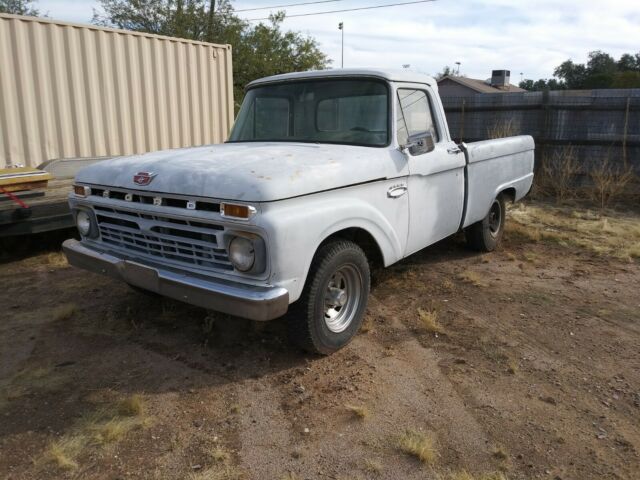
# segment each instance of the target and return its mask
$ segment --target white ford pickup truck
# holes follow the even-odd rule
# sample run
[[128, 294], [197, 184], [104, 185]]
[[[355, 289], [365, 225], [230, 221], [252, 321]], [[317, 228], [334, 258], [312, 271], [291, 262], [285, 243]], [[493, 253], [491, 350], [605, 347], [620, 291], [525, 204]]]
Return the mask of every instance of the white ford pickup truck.
[[387, 266], [463, 229], [471, 248], [492, 251], [502, 236], [505, 219], [505, 201], [515, 202], [527, 194], [533, 181], [534, 143], [529, 135], [457, 145], [450, 136], [434, 78], [407, 71], [345, 69], [277, 75], [251, 82], [227, 143], [123, 157], [98, 163], [79, 171], [69, 200], [82, 240], [67, 239], [62, 246], [71, 265], [116, 277], [130, 285], [209, 309], [257, 320], [267, 320], [286, 315], [291, 338], [308, 351], [329, 354], [346, 345], [359, 329], [367, 303], [371, 266]]

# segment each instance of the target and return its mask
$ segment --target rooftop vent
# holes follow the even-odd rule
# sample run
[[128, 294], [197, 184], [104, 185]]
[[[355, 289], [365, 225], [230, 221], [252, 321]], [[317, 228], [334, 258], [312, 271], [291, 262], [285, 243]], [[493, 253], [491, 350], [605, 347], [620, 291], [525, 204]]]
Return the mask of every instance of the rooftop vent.
[[497, 88], [504, 87], [508, 87], [510, 83], [510, 70], [493, 70], [490, 85]]

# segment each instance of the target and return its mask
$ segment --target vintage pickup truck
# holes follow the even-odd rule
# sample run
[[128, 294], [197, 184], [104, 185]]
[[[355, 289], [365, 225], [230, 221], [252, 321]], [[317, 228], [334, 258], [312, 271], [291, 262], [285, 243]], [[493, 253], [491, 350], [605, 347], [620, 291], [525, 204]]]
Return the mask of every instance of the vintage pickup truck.
[[227, 143], [123, 157], [94, 164], [80, 171], [69, 200], [82, 240], [65, 240], [63, 247], [70, 264], [115, 277], [136, 287], [206, 308], [256, 320], [269, 320], [286, 315], [291, 338], [306, 350], [327, 355], [346, 345], [359, 330], [368, 301], [371, 267], [390, 265], [462, 229], [471, 247], [491, 252], [502, 237], [505, 220], [505, 202], [517, 201], [527, 194], [533, 181], [534, 145], [532, 137], [522, 136], [457, 145], [450, 135], [434, 78], [407, 71], [347, 69], [286, 74], [256, 80], [248, 85], [247, 93]]

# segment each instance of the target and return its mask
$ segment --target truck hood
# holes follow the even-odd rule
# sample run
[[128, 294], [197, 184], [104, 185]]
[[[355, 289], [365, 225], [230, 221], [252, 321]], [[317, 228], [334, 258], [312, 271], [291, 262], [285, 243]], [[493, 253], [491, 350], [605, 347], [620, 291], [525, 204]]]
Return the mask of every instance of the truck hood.
[[[391, 178], [406, 175], [407, 161], [401, 153], [393, 149], [338, 145], [294, 143], [234, 143], [177, 149], [117, 158], [98, 162], [81, 170], [76, 177], [76, 182], [163, 193], [167, 193], [252, 202], [274, 201], [385, 178]], [[146, 187], [134, 183], [134, 176], [141, 171], [154, 174], [151, 182]]]

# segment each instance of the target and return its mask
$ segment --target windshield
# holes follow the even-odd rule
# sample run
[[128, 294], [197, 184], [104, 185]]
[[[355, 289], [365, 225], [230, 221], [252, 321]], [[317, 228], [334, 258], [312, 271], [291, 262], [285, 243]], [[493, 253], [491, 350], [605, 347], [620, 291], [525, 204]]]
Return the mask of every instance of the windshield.
[[337, 79], [336, 80], [304, 81], [263, 86], [250, 89], [247, 93], [230, 136], [230, 142], [270, 141], [333, 143], [372, 146], [385, 146], [389, 144], [388, 113], [388, 87], [383, 81], [357, 79], [359, 80]]

